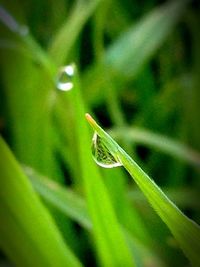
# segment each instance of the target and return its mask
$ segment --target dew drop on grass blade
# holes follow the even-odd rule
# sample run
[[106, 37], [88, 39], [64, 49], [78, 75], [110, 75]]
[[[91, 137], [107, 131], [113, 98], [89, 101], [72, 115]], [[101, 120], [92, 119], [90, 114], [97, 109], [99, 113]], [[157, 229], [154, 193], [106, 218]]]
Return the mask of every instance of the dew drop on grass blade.
[[[114, 158], [119, 158], [122, 163], [124, 167], [130, 174], [142, 191], [154, 209], [163, 221], [168, 227], [178, 242], [181, 248], [194, 267], [200, 266], [200, 259], [199, 255], [200, 251], [200, 226], [183, 214], [178, 208], [164, 193], [155, 183], [137, 164], [95, 121], [89, 114], [86, 114], [86, 117], [89, 123], [96, 132], [100, 137], [105, 146], [101, 145], [104, 151], [106, 146], [106, 152], [108, 155], [107, 149], [112, 154]], [[102, 154], [102, 148], [100, 150]]]
[[121, 162], [111, 154], [106, 146], [102, 141], [101, 137], [95, 132], [92, 139], [92, 154], [95, 161], [99, 166], [106, 168], [111, 168], [115, 167], [122, 166]]
[[62, 91], [67, 91], [71, 90], [74, 86], [73, 80], [75, 71], [75, 65], [73, 64], [71, 64], [60, 68], [56, 79], [56, 85], [57, 89], [61, 90]]

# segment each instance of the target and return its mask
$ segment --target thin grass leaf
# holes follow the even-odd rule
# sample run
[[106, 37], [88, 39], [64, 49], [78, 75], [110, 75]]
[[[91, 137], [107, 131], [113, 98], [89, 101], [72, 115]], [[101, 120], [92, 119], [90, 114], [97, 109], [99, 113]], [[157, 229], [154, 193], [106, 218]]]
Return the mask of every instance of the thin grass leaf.
[[[25, 172], [30, 179], [35, 190], [43, 199], [47, 201], [65, 215], [78, 223], [85, 229], [91, 232], [93, 231], [92, 222], [88, 212], [86, 204], [84, 199], [77, 194], [71, 190], [64, 187], [46, 177], [42, 176], [32, 169], [26, 166], [24, 169]], [[160, 266], [165, 266], [161, 259], [157, 254], [156, 256], [151, 248], [147, 247], [145, 243], [136, 238], [124, 227], [120, 225], [121, 228], [131, 249], [133, 252], [137, 267], [143, 267], [146, 263], [146, 261], [150, 261], [155, 266], [162, 267]]]
[[[54, 140], [55, 132], [59, 132], [59, 128], [55, 130], [52, 124], [53, 111], [54, 107], [54, 100], [56, 96], [54, 75], [56, 68], [54, 64], [48, 55], [35, 40], [30, 33], [28, 27], [20, 23], [5, 9], [1, 9], [1, 13], [3, 12], [1, 19], [11, 32], [6, 29], [6, 34], [10, 35], [21, 43], [32, 57], [23, 56], [15, 51], [1, 51], [1, 66], [2, 80], [4, 87], [5, 100], [7, 112], [5, 116], [9, 123], [8, 128], [11, 134], [11, 145], [18, 159], [25, 164], [33, 167], [48, 176], [63, 182], [64, 176], [60, 167], [60, 163], [56, 155], [56, 150]], [[70, 240], [70, 245], [73, 245], [77, 241], [73, 227], [68, 220], [51, 209], [53, 216], [66, 239]], [[12, 3], [13, 7], [16, 4]]]
[[145, 16], [138, 22], [132, 26], [125, 32], [122, 33], [118, 38], [106, 51], [102, 63], [94, 66], [91, 66], [85, 76], [85, 88], [92, 88], [93, 93], [88, 95], [88, 100], [92, 102], [95, 101], [95, 96], [98, 95], [98, 102], [100, 95], [102, 98], [101, 91], [102, 87], [106, 87], [106, 79], [100, 74], [105, 71], [113, 77], [117, 76], [130, 79], [136, 76], [147, 61], [153, 56], [172, 30], [176, 23], [177, 23], [186, 7], [188, 0], [179, 1], [171, 1], [162, 5], [162, 6], [156, 8]]
[[[47, 201], [57, 209], [67, 216], [73, 220], [77, 222], [83, 227], [88, 230], [91, 230], [92, 226], [92, 223], [87, 210], [86, 204], [84, 199], [76, 193], [70, 189], [68, 189], [54, 181], [43, 176], [28, 166], [24, 167], [24, 171], [31, 181], [34, 188], [37, 192], [40, 195]], [[142, 228], [140, 220], [137, 227]], [[129, 191], [130, 199], [132, 195]], [[119, 202], [117, 207], [119, 209]], [[141, 235], [142, 236], [143, 232]]]
[[163, 135], [152, 132], [148, 130], [134, 127], [135, 128], [124, 127], [123, 129], [115, 128], [109, 131], [109, 132], [114, 138], [118, 139], [125, 138], [132, 142], [137, 144], [141, 144], [157, 150], [179, 159], [183, 160], [189, 164], [190, 164], [196, 167], [200, 168], [200, 153], [196, 151], [177, 141], [175, 141], [168, 137]]
[[[30, 32], [28, 26], [19, 23], [11, 13], [6, 9], [2, 6], [0, 6], [0, 20], [5, 26], [9, 31], [13, 33], [13, 37], [19, 42], [19, 39], [22, 43], [20, 45], [25, 51], [26, 56], [30, 57], [35, 60], [39, 62], [42, 65], [49, 75], [52, 78], [56, 72], [55, 64], [53, 63], [51, 59], [48, 55], [41, 47], [33, 37]], [[18, 44], [19, 49], [20, 48], [21, 51], [21, 49]]]
[[149, 59], [158, 48], [160, 44], [162, 44], [164, 40], [171, 31], [173, 27], [180, 17], [188, 1], [182, 1], [178, 0], [178, 1], [169, 2], [158, 8], [157, 8], [150, 13], [139, 22], [128, 30], [127, 32], [122, 34], [119, 38], [108, 50], [105, 57], [105, 62], [116, 72], [125, 75], [126, 77], [135, 75], [143, 64]]
[[[182, 208], [186, 208], [195, 209], [198, 211], [200, 208], [199, 197], [198, 190], [193, 189], [195, 188], [186, 187], [176, 188], [174, 189], [166, 187], [163, 190], [166, 194], [176, 205], [181, 207]], [[129, 199], [134, 203], [135, 203], [139, 206], [142, 206], [147, 205], [147, 201], [146, 203], [145, 197], [142, 193], [142, 192], [135, 188], [134, 189], [130, 189], [127, 194]]]
[[68, 92], [63, 98], [63, 102], [67, 97], [69, 103], [73, 104], [73, 111], [74, 128], [73, 130], [76, 137], [77, 155], [76, 162], [80, 164], [81, 176], [83, 178], [86, 194], [86, 196], [89, 213], [92, 219], [93, 227], [93, 234], [100, 263], [103, 266], [120, 266], [124, 265], [129, 266], [134, 266], [133, 259], [123, 233], [121, 230], [113, 208], [106, 188], [102, 180], [102, 178], [98, 169], [93, 163], [91, 158], [89, 149], [91, 145], [90, 140], [90, 136], [87, 125], [83, 120], [85, 109], [80, 90], [80, 86], [77, 71], [74, 65], [75, 70], [74, 71], [75, 74], [72, 80], [74, 86], [72, 90]]
[[6, 145], [2, 138], [0, 138], [0, 166], [1, 170], [0, 183], [0, 235], [1, 236], [0, 245], [3, 250], [16, 266], [38, 267], [51, 266], [70, 266], [78, 267], [82, 266], [78, 260], [66, 245], [49, 213], [39, 200], [30, 183], [24, 174], [11, 152]]
[[187, 217], [177, 208], [175, 204], [171, 202], [168, 198], [161, 190], [124, 150], [97, 124], [91, 116], [87, 113], [86, 117], [89, 123], [99, 136], [104, 145], [117, 161], [118, 160], [130, 174], [135, 181], [138, 185], [154, 209], [169, 228], [178, 242], [183, 251], [193, 265], [194, 266], [200, 266], [200, 260], [199, 256], [200, 250], [200, 227], [194, 222]]
[[86, 229], [90, 230], [92, 228], [92, 224], [90, 220], [89, 215], [86, 208], [86, 204], [83, 198], [82, 198], [77, 194], [70, 189], [65, 188], [58, 183], [52, 180], [40, 175], [30, 167], [24, 167], [25, 172], [31, 181], [33, 185], [35, 190], [47, 201], [67, 216], [74, 220]]
[[100, 0], [95, 0], [86, 2], [81, 0], [77, 0], [75, 4], [72, 13], [63, 25], [59, 30], [53, 39], [50, 45], [49, 49], [49, 53], [54, 60], [55, 63], [59, 66], [65, 63], [69, 53], [77, 38], [80, 33], [80, 32], [88, 18], [91, 16], [94, 11]]

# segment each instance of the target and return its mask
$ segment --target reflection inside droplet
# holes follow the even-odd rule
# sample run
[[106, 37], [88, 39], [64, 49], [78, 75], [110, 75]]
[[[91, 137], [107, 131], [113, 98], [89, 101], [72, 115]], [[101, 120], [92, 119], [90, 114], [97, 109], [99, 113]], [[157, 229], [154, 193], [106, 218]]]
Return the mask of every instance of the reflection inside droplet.
[[72, 89], [74, 85], [73, 83], [74, 71], [74, 65], [68, 65], [61, 68], [60, 69], [58, 73], [56, 84], [57, 88], [60, 90], [64, 91], [68, 91]]
[[92, 139], [92, 154], [95, 161], [99, 166], [106, 168], [111, 168], [115, 167], [122, 166], [121, 162], [117, 159], [110, 153], [108, 149], [104, 144], [101, 139], [95, 131], [93, 138]]

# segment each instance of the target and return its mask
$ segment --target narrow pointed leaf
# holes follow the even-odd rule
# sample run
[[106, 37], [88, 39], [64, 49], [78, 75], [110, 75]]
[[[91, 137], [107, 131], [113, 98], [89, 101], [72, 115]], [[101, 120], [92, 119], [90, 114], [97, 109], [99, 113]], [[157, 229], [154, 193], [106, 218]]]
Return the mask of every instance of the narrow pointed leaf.
[[94, 120], [88, 113], [86, 117], [88, 121], [100, 137], [109, 151], [113, 154], [114, 157], [119, 159], [119, 160], [123, 165], [126, 170], [127, 170], [138, 185], [148, 200], [151, 205], [160, 217], [169, 228], [179, 244], [185, 254], [194, 266], [200, 266], [200, 260], [199, 256], [200, 252], [200, 229], [199, 225], [198, 225], [183, 214], [174, 203], [172, 203], [169, 199], [147, 174], [143, 171], [131, 157], [109, 136]]

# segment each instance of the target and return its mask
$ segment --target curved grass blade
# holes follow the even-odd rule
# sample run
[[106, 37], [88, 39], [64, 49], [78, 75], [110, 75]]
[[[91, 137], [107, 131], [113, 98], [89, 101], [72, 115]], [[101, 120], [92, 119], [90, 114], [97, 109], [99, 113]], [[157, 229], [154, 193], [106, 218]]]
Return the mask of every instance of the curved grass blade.
[[120, 138], [125, 138], [130, 141], [137, 144], [141, 144], [157, 150], [167, 154], [176, 158], [179, 158], [184, 161], [196, 167], [200, 168], [200, 154], [196, 151], [177, 141], [175, 141], [168, 137], [160, 134], [155, 133], [151, 131], [145, 129], [133, 127], [132, 128], [128, 127], [124, 127], [123, 129], [119, 128], [115, 128], [109, 131], [109, 132], [113, 137], [117, 139]]
[[146, 197], [151, 205], [171, 231], [185, 254], [193, 265], [194, 266], [200, 266], [200, 229], [199, 225], [198, 225], [183, 214], [174, 203], [172, 203], [164, 193], [154, 182], [136, 163], [106, 132], [101, 128], [89, 114], [86, 114], [86, 118], [90, 124], [100, 137], [109, 151], [112, 153], [115, 158], [118, 158], [125, 168], [130, 174], [135, 181], [143, 192]]

